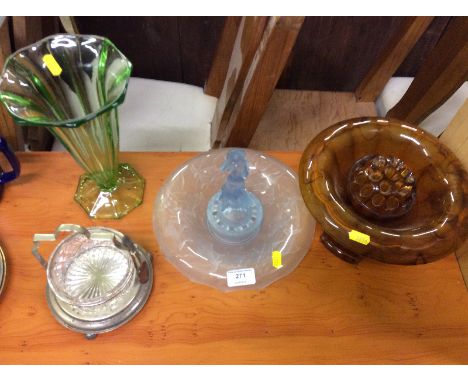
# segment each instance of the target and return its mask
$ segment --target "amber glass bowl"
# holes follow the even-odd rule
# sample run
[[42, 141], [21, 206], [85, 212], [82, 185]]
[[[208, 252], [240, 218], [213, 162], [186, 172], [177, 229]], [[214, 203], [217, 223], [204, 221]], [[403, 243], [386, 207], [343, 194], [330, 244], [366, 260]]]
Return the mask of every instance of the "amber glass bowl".
[[[415, 126], [396, 120], [371, 117], [347, 120], [336, 124], [323, 131], [310, 142], [302, 155], [299, 172], [301, 192], [308, 208], [324, 230], [322, 241], [328, 249], [344, 260], [355, 264], [366, 256], [387, 263], [412, 265], [435, 261], [455, 251], [468, 238], [468, 174], [454, 154], [435, 137]], [[404, 207], [395, 214], [399, 202]], [[376, 157], [373, 163], [367, 159]], [[363, 213], [370, 209], [372, 213]]]

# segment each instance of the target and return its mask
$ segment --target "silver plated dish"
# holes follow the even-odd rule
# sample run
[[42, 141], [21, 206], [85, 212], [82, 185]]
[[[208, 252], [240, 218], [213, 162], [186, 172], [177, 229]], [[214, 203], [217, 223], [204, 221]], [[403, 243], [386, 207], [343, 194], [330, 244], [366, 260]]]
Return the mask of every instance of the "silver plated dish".
[[[139, 312], [147, 301], [152, 288], [153, 275], [151, 255], [140, 246], [134, 243], [124, 234], [113, 229], [102, 227], [92, 227], [87, 229], [76, 225], [65, 224], [58, 227], [54, 234], [35, 234], [34, 240], [33, 254], [47, 271], [46, 298], [53, 315], [63, 326], [83, 334], [89, 339], [95, 338], [97, 334], [113, 330], [127, 322]], [[54, 249], [47, 262], [39, 253], [39, 242], [44, 241], [54, 241], [61, 232], [72, 232]]]
[[5, 283], [6, 275], [6, 261], [5, 256], [1, 247], [0, 248], [0, 296], [1, 294]]
[[[55, 296], [51, 289], [47, 286], [46, 291], [47, 303], [57, 321], [65, 327], [73, 331], [84, 334], [87, 339], [93, 339], [99, 334], [114, 330], [128, 322], [139, 313], [145, 304], [151, 292], [153, 281], [153, 271], [151, 266], [150, 270], [148, 282], [137, 287], [135, 296], [126, 307], [118, 312], [113, 316], [107, 317], [101, 320], [91, 321], [84, 319], [78, 314], [73, 314], [73, 308], [62, 302]], [[151, 263], [151, 255], [139, 247], [149, 263]]]

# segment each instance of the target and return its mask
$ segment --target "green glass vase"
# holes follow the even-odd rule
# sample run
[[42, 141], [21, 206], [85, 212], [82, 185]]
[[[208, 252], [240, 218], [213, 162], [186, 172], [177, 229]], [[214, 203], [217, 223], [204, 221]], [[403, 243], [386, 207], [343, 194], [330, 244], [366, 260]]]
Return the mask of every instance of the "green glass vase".
[[85, 172], [80, 178], [74, 198], [92, 218], [103, 219], [115, 219], [120, 218], [142, 203], [145, 180], [128, 164], [118, 162], [119, 139], [119, 129], [117, 108], [124, 100], [132, 66], [131, 62], [120, 52], [112, 42], [105, 38], [87, 35], [52, 35], [14, 53], [6, 61], [0, 82], [0, 99], [14, 119], [20, 125], [45, 127], [62, 143]]

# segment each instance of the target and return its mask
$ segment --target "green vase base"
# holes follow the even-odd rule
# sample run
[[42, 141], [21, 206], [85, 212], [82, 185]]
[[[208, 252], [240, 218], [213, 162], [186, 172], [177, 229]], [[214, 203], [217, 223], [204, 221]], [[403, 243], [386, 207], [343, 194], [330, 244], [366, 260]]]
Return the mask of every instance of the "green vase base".
[[85, 174], [80, 177], [79, 183], [75, 195], [75, 199], [92, 219], [120, 219], [142, 203], [145, 183], [144, 178], [139, 175], [128, 163], [119, 164], [118, 171], [118, 178], [116, 187], [110, 191], [103, 191], [89, 175]]

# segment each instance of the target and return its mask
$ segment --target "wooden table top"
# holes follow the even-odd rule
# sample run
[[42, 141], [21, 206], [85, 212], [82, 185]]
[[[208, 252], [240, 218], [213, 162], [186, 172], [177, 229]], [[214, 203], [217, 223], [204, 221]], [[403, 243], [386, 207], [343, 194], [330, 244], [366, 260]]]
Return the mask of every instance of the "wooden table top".
[[[79, 176], [82, 172], [68, 153], [21, 153], [22, 174], [20, 178], [6, 186], [0, 205], [0, 243], [7, 257], [8, 269], [6, 285], [0, 300], [0, 364], [134, 364], [261, 363], [285, 364], [468, 363], [468, 295], [454, 255], [435, 263], [411, 267], [387, 265], [367, 260], [355, 267], [343, 262], [326, 251], [319, 241], [320, 229], [317, 229], [311, 250], [294, 272], [263, 290], [226, 293], [190, 282], [165, 260], [159, 250], [152, 228], [152, 212], [154, 200], [163, 181], [184, 161], [195, 155], [190, 153], [121, 153], [121, 160], [131, 163], [147, 180], [143, 204], [120, 221], [92, 221], [72, 199]], [[124, 232], [153, 253], [155, 276], [153, 291], [146, 306], [131, 322], [113, 332], [100, 335], [93, 342], [61, 326], [54, 318], [48, 308], [45, 295], [46, 274], [31, 254], [33, 233], [50, 233], [60, 224], [67, 222], [86, 226], [105, 225]], [[271, 153], [276, 157], [297, 170], [300, 153]]]

